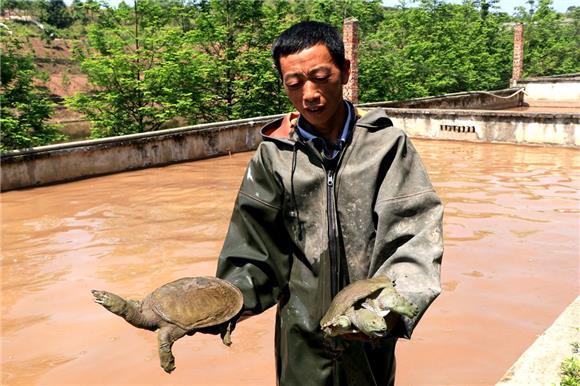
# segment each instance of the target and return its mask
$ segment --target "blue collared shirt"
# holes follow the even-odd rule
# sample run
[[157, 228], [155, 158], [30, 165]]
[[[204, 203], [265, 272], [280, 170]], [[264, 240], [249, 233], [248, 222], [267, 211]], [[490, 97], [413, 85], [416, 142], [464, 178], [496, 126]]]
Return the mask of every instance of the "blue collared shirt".
[[334, 145], [331, 144], [322, 137], [314, 134], [303, 127], [307, 125], [301, 115], [298, 120], [297, 127], [299, 135], [307, 141], [322, 141], [322, 147], [325, 158], [332, 160], [341, 152], [345, 144], [355, 120], [354, 106], [345, 100], [344, 101], [347, 112], [347, 117], [339, 138]]

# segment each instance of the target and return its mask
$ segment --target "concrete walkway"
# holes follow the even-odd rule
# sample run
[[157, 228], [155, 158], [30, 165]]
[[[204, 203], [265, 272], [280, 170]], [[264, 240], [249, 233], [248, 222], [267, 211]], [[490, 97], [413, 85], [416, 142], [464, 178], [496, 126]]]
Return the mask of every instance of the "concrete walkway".
[[580, 295], [572, 302], [556, 320], [524, 353], [506, 373], [497, 386], [544, 385], [560, 385], [560, 365], [564, 359], [573, 355], [579, 357], [580, 353], [573, 353], [572, 342], [580, 342]]

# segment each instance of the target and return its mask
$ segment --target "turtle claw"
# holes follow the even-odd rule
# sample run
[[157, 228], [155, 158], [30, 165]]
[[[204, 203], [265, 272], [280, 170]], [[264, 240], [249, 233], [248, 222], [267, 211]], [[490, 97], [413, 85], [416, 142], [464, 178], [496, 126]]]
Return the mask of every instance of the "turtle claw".
[[104, 305], [110, 301], [110, 298], [105, 292], [96, 290], [91, 290], [92, 295], [93, 293], [94, 298], [94, 302], [95, 302], [99, 304]]
[[170, 347], [167, 351], [167, 349], [161, 349], [159, 350], [161, 366], [166, 373], [170, 374], [176, 368], [175, 365], [175, 359], [171, 352], [171, 351]]

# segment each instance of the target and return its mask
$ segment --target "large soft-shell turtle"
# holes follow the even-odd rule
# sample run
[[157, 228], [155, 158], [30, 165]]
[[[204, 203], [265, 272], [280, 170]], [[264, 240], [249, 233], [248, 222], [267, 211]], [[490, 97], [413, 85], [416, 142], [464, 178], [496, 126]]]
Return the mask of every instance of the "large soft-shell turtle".
[[391, 311], [413, 318], [417, 312], [417, 307], [408, 301], [397, 292], [390, 278], [386, 276], [378, 276], [373, 278], [354, 282], [343, 289], [335, 296], [328, 310], [321, 320], [320, 325], [324, 333], [329, 336], [335, 336], [361, 332], [372, 338], [384, 336], [388, 330], [384, 317]]
[[239, 289], [228, 282], [214, 277], [186, 277], [166, 284], [155, 290], [142, 301], [126, 300], [115, 294], [104, 291], [92, 290], [95, 302], [99, 303], [111, 312], [122, 317], [133, 326], [154, 331], [159, 329], [158, 338], [161, 367], [169, 373], [175, 369], [174, 358], [171, 349], [174, 342], [185, 335], [192, 335], [198, 330], [214, 326], [220, 333], [224, 344], [228, 346], [232, 343], [230, 335], [233, 328], [232, 318], [238, 314], [243, 304], [243, 298]]

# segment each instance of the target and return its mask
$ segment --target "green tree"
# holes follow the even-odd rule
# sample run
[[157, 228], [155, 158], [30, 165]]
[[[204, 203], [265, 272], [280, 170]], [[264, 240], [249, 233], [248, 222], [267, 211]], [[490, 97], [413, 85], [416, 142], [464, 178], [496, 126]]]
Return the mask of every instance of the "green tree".
[[486, 2], [483, 12], [480, 4], [467, 2], [461, 5], [448, 4], [440, 1], [423, 0], [418, 8], [404, 8], [387, 10], [383, 21], [379, 24], [376, 33], [368, 34], [361, 44], [360, 82], [361, 101], [395, 100], [462, 91], [491, 89], [504, 87], [509, 80], [511, 59], [511, 32], [502, 26], [505, 17], [488, 11], [495, 5]]
[[0, 69], [0, 151], [26, 148], [48, 144], [57, 141], [65, 140], [65, 136], [59, 132], [55, 126], [46, 123], [53, 111], [53, 105], [43, 91], [34, 85], [34, 79], [38, 76], [38, 72], [34, 65], [32, 56], [22, 53], [22, 43], [10, 36], [3, 36], [3, 46], [0, 55], [0, 61], [2, 65]]
[[363, 37], [368, 32], [374, 31], [377, 25], [383, 18], [383, 8], [381, 0], [296, 0], [291, 2], [292, 6], [292, 14], [295, 18], [295, 21], [310, 20], [314, 20], [328, 23], [336, 27], [340, 30], [344, 19], [350, 17], [356, 18], [359, 22], [359, 27]]
[[201, 48], [211, 58], [213, 71], [208, 86], [211, 90], [211, 98], [207, 107], [215, 119], [232, 119], [280, 113], [292, 108], [284, 93], [278, 74], [273, 66], [270, 52], [272, 43], [282, 31], [298, 21], [307, 20], [325, 21], [341, 28], [343, 18], [352, 16], [358, 18], [363, 31], [370, 30], [373, 24], [382, 18], [381, 0], [277, 0], [273, 1], [253, 0], [211, 0], [200, 3], [198, 17], [195, 19], [192, 44]]
[[[85, 26], [89, 24], [94, 23], [98, 20], [99, 16], [104, 9], [110, 8], [106, 0], [73, 0], [70, 6], [69, 11], [73, 20], [79, 21], [83, 25]], [[119, 4], [119, 7], [128, 6], [122, 0]]]
[[522, 7], [518, 8], [517, 20], [524, 22], [524, 77], [531, 77], [580, 72], [580, 33], [580, 11], [577, 7], [572, 9], [565, 16], [552, 9], [552, 0], [541, 0], [536, 4], [533, 0], [529, 0], [530, 7], [529, 11]]
[[209, 64], [212, 69], [207, 86], [209, 92], [205, 101], [205, 110], [209, 113], [204, 119], [220, 120], [241, 118], [259, 115], [274, 114], [287, 109], [287, 101], [282, 95], [280, 82], [270, 59], [270, 48], [273, 40], [283, 27], [277, 23], [284, 9], [287, 9], [287, 2], [282, 1], [267, 5], [261, 0], [211, 0], [200, 4], [198, 14], [194, 22], [194, 28], [189, 35], [191, 43], [204, 53], [210, 60]]
[[72, 24], [73, 20], [71, 16], [68, 11], [67, 7], [63, 0], [49, 0], [46, 6], [46, 15], [42, 20], [47, 23], [57, 28], [67, 28]]
[[90, 28], [86, 48], [77, 51], [77, 56], [95, 91], [89, 94], [79, 94], [67, 100], [68, 106], [84, 113], [93, 124], [92, 137], [100, 137], [134, 133], [158, 129], [167, 121], [175, 117], [199, 115], [206, 90], [205, 79], [210, 70], [208, 57], [194, 50], [180, 28], [171, 24], [174, 15], [158, 1], [140, 0], [131, 8], [108, 9], [101, 16], [98, 23]]

